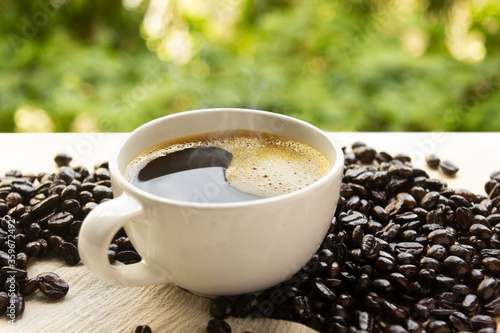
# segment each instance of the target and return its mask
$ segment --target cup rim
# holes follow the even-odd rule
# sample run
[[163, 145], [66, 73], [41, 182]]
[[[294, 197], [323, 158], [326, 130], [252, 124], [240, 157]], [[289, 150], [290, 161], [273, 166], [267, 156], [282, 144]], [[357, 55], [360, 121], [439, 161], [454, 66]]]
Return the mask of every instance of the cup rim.
[[[109, 169], [113, 177], [118, 180], [127, 193], [131, 192], [155, 202], [190, 208], [216, 209], [225, 208], [237, 208], [265, 204], [269, 204], [289, 198], [302, 195], [319, 187], [337, 174], [341, 175], [344, 165], [344, 156], [343, 151], [338, 142], [330, 137], [322, 130], [317, 127], [302, 120], [286, 115], [261, 110], [241, 108], [206, 108], [202, 109], [189, 110], [163, 116], [143, 124], [135, 129], [124, 137], [113, 150], [109, 162]], [[287, 121], [296, 123], [308, 128], [324, 136], [331, 144], [336, 154], [334, 162], [329, 171], [321, 178], [315, 182], [301, 189], [284, 194], [255, 200], [215, 203], [207, 202], [195, 202], [166, 198], [152, 194], [135, 186], [125, 178], [123, 173], [118, 166], [118, 158], [120, 153], [127, 142], [136, 134], [157, 123], [165, 121], [166, 118], [170, 119], [178, 117], [183, 117], [187, 114], [206, 112], [222, 112], [232, 111], [260, 114], [278, 117]], [[142, 150], [149, 148], [143, 147]]]

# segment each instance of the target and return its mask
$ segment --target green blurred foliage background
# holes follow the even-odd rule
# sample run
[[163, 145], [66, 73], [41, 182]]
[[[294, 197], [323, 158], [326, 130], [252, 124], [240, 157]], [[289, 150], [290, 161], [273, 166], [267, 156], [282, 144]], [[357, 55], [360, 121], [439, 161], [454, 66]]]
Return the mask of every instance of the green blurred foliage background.
[[328, 131], [500, 131], [499, 107], [500, 103], [500, 2], [496, 0], [307, 0], [122, 0], [40, 0], [30, 1], [0, 0], [0, 132], [129, 131], [150, 120], [167, 114], [193, 109], [216, 107], [235, 107], [254, 108], [287, 114], [308, 121]]

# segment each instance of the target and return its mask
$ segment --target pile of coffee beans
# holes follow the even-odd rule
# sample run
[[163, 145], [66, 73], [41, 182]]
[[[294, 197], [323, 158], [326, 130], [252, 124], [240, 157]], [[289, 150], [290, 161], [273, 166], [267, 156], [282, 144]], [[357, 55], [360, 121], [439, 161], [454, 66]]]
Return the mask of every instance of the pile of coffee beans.
[[[68, 293], [69, 285], [55, 273], [44, 273], [34, 277], [28, 277], [27, 268], [30, 261], [34, 258], [38, 260], [45, 258], [58, 258], [68, 265], [77, 265], [80, 261], [77, 247], [79, 230], [86, 215], [99, 204], [112, 198], [110, 176], [107, 163], [96, 164], [93, 170], [89, 171], [86, 167], [80, 166], [69, 167], [72, 158], [65, 154], [58, 154], [54, 159], [58, 168], [56, 173], [41, 173], [37, 175], [16, 170], [7, 171], [4, 177], [0, 177], [0, 313], [17, 319], [24, 311], [26, 299], [38, 290], [51, 299], [61, 299]], [[140, 257], [131, 244], [122, 228], [114, 238], [108, 252], [110, 262], [117, 260], [127, 264], [141, 261]]]
[[[264, 317], [298, 322], [321, 332], [468, 332], [495, 333], [497, 324], [494, 317], [500, 315], [500, 172], [493, 172], [485, 185], [486, 195], [476, 194], [464, 189], [451, 190], [443, 180], [431, 179], [424, 170], [412, 167], [410, 157], [404, 154], [394, 155], [377, 151], [361, 142], [356, 142], [345, 154], [344, 174], [338, 206], [327, 235], [317, 252], [305, 267], [288, 280], [257, 295], [249, 294], [233, 297], [219, 296], [212, 301], [210, 309], [211, 318], [205, 330], [210, 333], [232, 332], [227, 317]], [[457, 166], [448, 162], [442, 163], [434, 156], [428, 159], [436, 169], [441, 163], [443, 172], [453, 174], [459, 170]]]
[[[257, 295], [249, 294], [229, 298], [222, 296], [214, 299], [210, 308], [211, 319], [206, 328], [207, 332], [232, 332], [227, 317], [265, 317], [299, 322], [321, 332], [469, 332], [496, 333], [495, 317], [500, 315], [500, 172], [493, 172], [485, 185], [486, 196], [462, 189], [449, 189], [444, 181], [430, 178], [424, 170], [412, 167], [410, 158], [406, 154], [391, 155], [374, 149], [361, 142], [356, 142], [345, 154], [344, 174], [338, 206], [327, 235], [317, 252], [305, 267], [288, 280]], [[17, 318], [23, 313], [26, 298], [38, 291], [52, 299], [64, 298], [70, 288], [56, 273], [45, 273], [28, 278], [27, 268], [31, 258], [58, 258], [68, 265], [80, 263], [77, 248], [79, 230], [85, 216], [100, 203], [112, 199], [110, 177], [107, 163], [98, 163], [91, 172], [84, 166], [70, 166], [71, 156], [60, 154], [54, 158], [59, 170], [54, 173], [31, 174], [10, 169], [0, 181], [0, 314], [11, 313]], [[114, 238], [108, 252], [110, 262], [118, 261], [128, 264], [142, 260], [122, 228]], [[458, 172], [458, 166], [448, 161], [443, 162], [431, 155], [426, 161], [450, 176]], [[135, 332], [151, 332], [150, 326], [136, 326]]]

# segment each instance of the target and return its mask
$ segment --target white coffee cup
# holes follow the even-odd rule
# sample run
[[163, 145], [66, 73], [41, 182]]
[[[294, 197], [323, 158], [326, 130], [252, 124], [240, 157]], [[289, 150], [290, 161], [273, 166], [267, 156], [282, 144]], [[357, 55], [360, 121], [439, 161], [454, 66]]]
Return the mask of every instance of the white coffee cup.
[[[319, 247], [326, 234], [335, 211], [339, 195], [344, 159], [341, 147], [316, 127], [294, 118], [270, 112], [242, 109], [206, 109], [179, 113], [156, 119], [136, 129], [114, 149], [109, 162], [114, 199], [99, 205], [86, 217], [79, 234], [79, 253], [84, 264], [97, 276], [112, 283], [127, 286], [171, 283], [197, 294], [206, 295], [232, 295], [260, 291], [286, 280], [303, 267]], [[332, 167], [323, 178], [304, 188], [287, 194], [258, 200], [228, 203], [207, 203], [179, 201], [155, 196], [132, 185], [124, 176], [124, 170], [131, 160], [146, 149], [168, 140], [202, 133], [237, 129], [256, 130], [291, 138], [316, 148], [328, 158]], [[141, 262], [128, 265], [109, 263], [107, 251], [114, 235], [123, 226], [133, 245], [142, 258]]]

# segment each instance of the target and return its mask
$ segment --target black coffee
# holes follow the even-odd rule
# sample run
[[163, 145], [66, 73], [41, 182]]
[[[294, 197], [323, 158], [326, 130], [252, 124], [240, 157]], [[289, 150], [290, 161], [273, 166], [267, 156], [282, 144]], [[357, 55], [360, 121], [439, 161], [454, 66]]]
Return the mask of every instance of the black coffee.
[[324, 155], [310, 146], [291, 139], [258, 132], [240, 131], [226, 133], [211, 133], [183, 138], [166, 142], [145, 151], [131, 161], [125, 172], [126, 177], [136, 186], [150, 193], [167, 198], [185, 201], [215, 203], [253, 200], [288, 193], [303, 188], [324, 176], [330, 168], [330, 163]]

